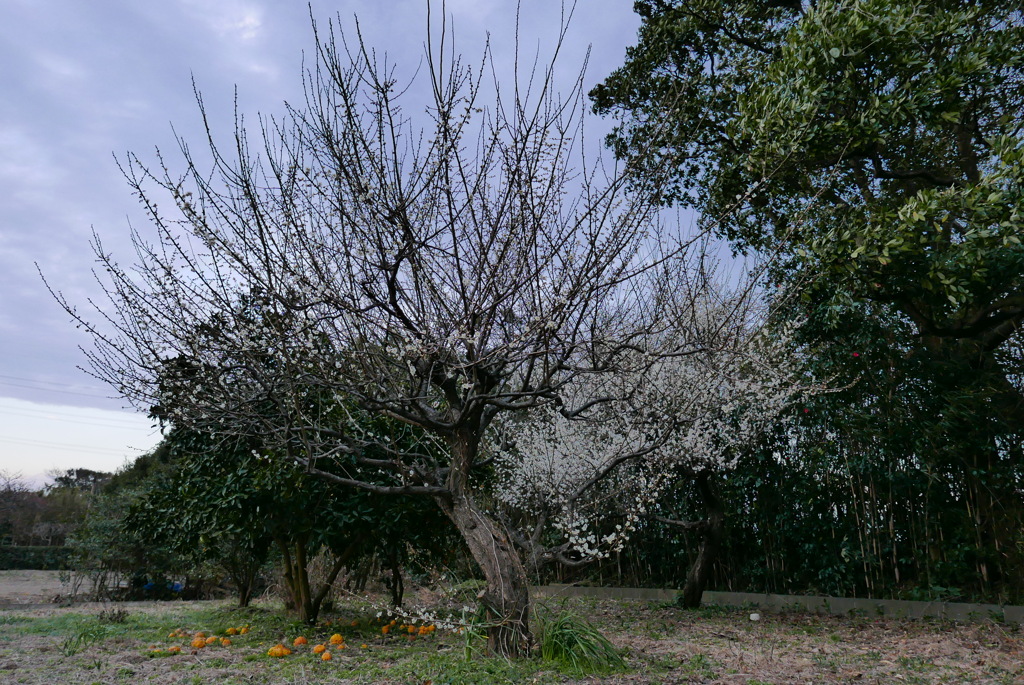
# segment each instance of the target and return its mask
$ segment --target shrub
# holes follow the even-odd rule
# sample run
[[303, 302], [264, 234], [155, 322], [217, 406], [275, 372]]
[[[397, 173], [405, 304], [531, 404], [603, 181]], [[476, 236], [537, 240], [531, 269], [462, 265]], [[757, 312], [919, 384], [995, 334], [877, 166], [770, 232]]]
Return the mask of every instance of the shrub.
[[71, 548], [63, 546], [0, 546], [0, 570], [61, 570], [68, 567], [70, 559]]
[[542, 621], [542, 634], [541, 645], [543, 658], [556, 663], [564, 671], [573, 675], [603, 674], [625, 669], [625, 662], [613, 645], [597, 628], [582, 618], [570, 613], [563, 612], [551, 621]]

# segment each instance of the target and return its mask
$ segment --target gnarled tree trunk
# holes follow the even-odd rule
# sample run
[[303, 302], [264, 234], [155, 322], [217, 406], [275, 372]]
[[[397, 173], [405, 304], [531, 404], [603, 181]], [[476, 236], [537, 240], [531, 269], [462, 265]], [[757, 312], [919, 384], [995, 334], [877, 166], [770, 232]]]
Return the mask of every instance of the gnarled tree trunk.
[[512, 658], [528, 656], [533, 640], [529, 627], [530, 598], [528, 581], [524, 565], [505, 530], [476, 503], [469, 492], [468, 481], [469, 469], [477, 452], [478, 438], [474, 431], [463, 430], [449, 442], [452, 449], [452, 466], [448, 480], [451, 495], [438, 497], [438, 503], [457, 528], [484, 575], [486, 587], [478, 597], [486, 611], [487, 622], [488, 648], [490, 654]]
[[710, 575], [714, 563], [718, 556], [724, 533], [724, 511], [722, 503], [714, 491], [707, 471], [697, 475], [697, 485], [703, 499], [707, 517], [703, 526], [703, 540], [696, 559], [690, 569], [678, 602], [682, 606], [688, 608], [698, 608], [701, 604], [702, 595]]

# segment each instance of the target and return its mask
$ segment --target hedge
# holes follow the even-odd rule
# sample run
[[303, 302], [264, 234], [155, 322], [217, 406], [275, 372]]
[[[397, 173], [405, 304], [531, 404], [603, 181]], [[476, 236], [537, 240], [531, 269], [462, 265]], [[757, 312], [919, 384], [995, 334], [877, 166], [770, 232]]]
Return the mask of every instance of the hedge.
[[69, 564], [72, 549], [65, 546], [0, 546], [0, 570], [60, 570], [66, 568]]

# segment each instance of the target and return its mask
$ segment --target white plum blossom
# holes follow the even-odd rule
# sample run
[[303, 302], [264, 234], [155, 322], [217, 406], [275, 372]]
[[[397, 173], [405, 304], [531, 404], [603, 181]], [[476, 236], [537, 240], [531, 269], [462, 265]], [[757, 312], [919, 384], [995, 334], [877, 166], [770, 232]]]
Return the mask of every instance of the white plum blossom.
[[[790, 349], [790, 329], [779, 327], [717, 337], [699, 348], [680, 353], [666, 347], [628, 355], [618, 372], [579, 376], [564, 392], [565, 406], [548, 405], [524, 420], [507, 423], [496, 456], [498, 479], [494, 495], [508, 511], [524, 515], [531, 523], [541, 517], [563, 537], [562, 553], [572, 551], [574, 559], [589, 560], [617, 552], [667, 488], [702, 471], [734, 468], [739, 453], [777, 423], [785, 407], [807, 389], [801, 386], [797, 362]], [[607, 524], [613, 512], [621, 518], [613, 527]], [[577, 414], [571, 407], [592, 406]]]

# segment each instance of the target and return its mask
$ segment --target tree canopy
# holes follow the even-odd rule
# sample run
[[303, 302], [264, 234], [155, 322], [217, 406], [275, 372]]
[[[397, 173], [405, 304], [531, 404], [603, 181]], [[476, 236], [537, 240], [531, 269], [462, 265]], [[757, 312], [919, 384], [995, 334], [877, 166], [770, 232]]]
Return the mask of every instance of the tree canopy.
[[855, 302], [870, 302], [913, 325], [919, 346], [941, 357], [966, 360], [973, 372], [989, 374], [992, 402], [1004, 418], [1020, 423], [1024, 403], [995, 352], [1018, 334], [1024, 315], [1024, 250], [1022, 108], [1024, 101], [1024, 27], [1017, 3], [850, 0], [752, 2], [641, 0], [635, 5], [643, 20], [639, 43], [628, 51], [627, 63], [591, 92], [596, 110], [622, 118], [610, 140], [619, 155], [647, 165], [647, 178], [665, 200], [694, 207], [738, 247], [783, 251], [791, 279], [799, 273], [804, 297], [818, 302], [838, 318]]
[[[1024, 357], [1020, 354], [1024, 316], [1024, 129], [1024, 22], [1019, 3], [1000, 1], [835, 0], [805, 1], [638, 0], [634, 6], [643, 19], [638, 44], [629, 50], [626, 63], [590, 93], [595, 110], [620, 119], [609, 141], [619, 156], [646, 166], [642, 179], [666, 202], [691, 207], [738, 250], [777, 253], [773, 299], [784, 304], [786, 316], [805, 321], [796, 336], [814, 371], [849, 390], [818, 399], [810, 410], [821, 436], [804, 459], [858, 463], [857, 471], [897, 492], [900, 471], [930, 473], [922, 498], [946, 499], [941, 517], [969, 533], [980, 584], [1016, 581], [1006, 550], [1016, 547], [1021, 517], [1021, 428], [1024, 424]], [[946, 547], [907, 531], [892, 533], [892, 550], [912, 538], [935, 561]]]

